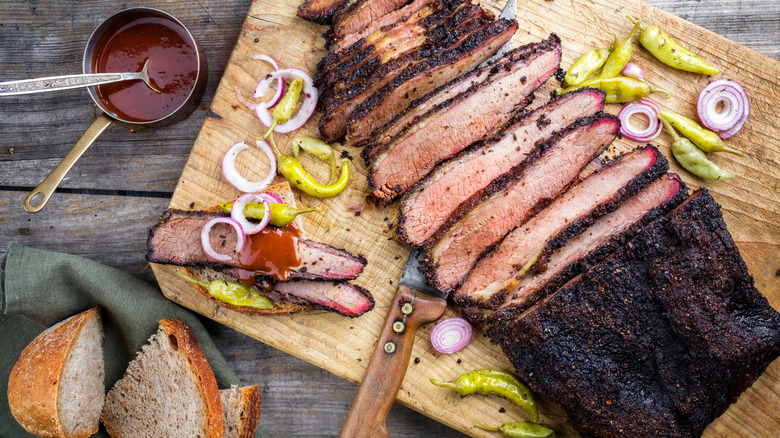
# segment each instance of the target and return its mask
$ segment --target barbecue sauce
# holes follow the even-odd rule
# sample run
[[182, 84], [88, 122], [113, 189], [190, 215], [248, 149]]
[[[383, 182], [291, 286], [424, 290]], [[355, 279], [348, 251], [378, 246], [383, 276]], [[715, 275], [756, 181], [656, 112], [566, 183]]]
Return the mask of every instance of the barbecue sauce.
[[166, 16], [143, 14], [129, 16], [107, 32], [96, 45], [92, 61], [92, 70], [97, 73], [141, 71], [145, 61], [149, 59], [148, 74], [152, 84], [163, 92], [158, 94], [141, 81], [128, 81], [101, 85], [96, 87], [98, 97], [108, 110], [114, 113], [116, 117], [129, 122], [150, 122], [164, 118], [175, 112], [185, 103], [195, 86], [198, 73], [198, 55], [191, 38], [184, 28]]
[[268, 226], [258, 233], [246, 236], [244, 245], [238, 255], [238, 260], [244, 273], [241, 277], [242, 281], [246, 282], [255, 281], [248, 278], [250, 272], [260, 275], [267, 275], [279, 281], [289, 280], [290, 269], [300, 266], [301, 260], [297, 250], [300, 231], [294, 223], [283, 227]]

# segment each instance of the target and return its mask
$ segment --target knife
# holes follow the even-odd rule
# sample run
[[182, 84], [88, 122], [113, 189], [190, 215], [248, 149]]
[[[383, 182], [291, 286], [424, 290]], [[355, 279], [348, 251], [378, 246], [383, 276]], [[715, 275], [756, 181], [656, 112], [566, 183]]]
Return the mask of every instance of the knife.
[[[386, 438], [390, 436], [386, 426], [386, 418], [396, 398], [406, 373], [417, 329], [423, 325], [436, 321], [442, 316], [447, 307], [446, 296], [429, 285], [422, 271], [420, 262], [422, 255], [418, 249], [412, 249], [404, 267], [398, 288], [392, 301], [374, 350], [369, 360], [366, 372], [340, 433], [340, 438]], [[509, 0], [502, 11], [499, 18], [516, 19], [516, 0]], [[501, 47], [492, 57], [485, 61], [483, 65], [498, 58], [511, 49], [511, 39]]]

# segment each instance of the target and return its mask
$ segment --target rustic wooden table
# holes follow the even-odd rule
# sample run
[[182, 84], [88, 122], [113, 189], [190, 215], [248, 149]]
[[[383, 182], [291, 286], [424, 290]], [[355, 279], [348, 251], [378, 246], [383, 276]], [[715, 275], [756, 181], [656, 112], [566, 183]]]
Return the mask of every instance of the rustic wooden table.
[[[79, 90], [0, 99], [0, 255], [11, 241], [34, 247], [80, 255], [120, 269], [152, 282], [156, 281], [144, 258], [147, 230], [167, 206], [248, 10], [250, 0], [144, 1], [105, 2], [94, 0], [0, 0], [0, 81], [80, 72], [82, 53], [89, 34], [100, 21], [117, 10], [135, 6], [152, 6], [168, 11], [185, 23], [201, 42], [208, 58], [210, 74], [207, 90], [200, 107], [187, 120], [166, 128], [135, 132], [117, 126], [108, 130], [74, 167], [46, 207], [36, 215], [24, 212], [22, 199], [52, 170], [99, 113], [85, 91]], [[262, 386], [262, 415], [271, 436], [337, 436], [358, 387], [305, 362], [210, 321], [205, 321], [216, 343], [241, 379]], [[650, 4], [673, 13], [780, 61], [780, 4], [775, 0], [648, 0]], [[460, 436], [455, 431], [397, 404], [389, 415], [388, 424], [392, 436]]]

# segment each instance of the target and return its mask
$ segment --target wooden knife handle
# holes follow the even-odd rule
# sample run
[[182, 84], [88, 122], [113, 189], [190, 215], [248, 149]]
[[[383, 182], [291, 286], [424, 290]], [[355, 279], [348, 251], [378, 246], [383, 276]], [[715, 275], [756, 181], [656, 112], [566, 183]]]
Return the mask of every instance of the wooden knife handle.
[[404, 378], [411, 354], [416, 331], [421, 325], [438, 320], [446, 310], [446, 300], [430, 296], [401, 285], [397, 291], [387, 315], [377, 343], [368, 365], [366, 372], [340, 434], [340, 438], [372, 438], [389, 437], [386, 425], [386, 417], [396, 398]]

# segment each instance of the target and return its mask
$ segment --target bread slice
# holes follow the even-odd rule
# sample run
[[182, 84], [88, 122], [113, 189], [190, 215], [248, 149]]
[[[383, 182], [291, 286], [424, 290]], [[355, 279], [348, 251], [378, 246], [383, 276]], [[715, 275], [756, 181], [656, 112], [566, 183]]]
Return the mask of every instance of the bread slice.
[[182, 437], [219, 438], [223, 436], [223, 415], [219, 391], [214, 375], [193, 333], [183, 322], [177, 319], [160, 321], [159, 329], [131, 362], [122, 377], [107, 394], [100, 419], [111, 436], [117, 438], [139, 438]]
[[224, 423], [224, 438], [254, 438], [260, 415], [260, 393], [257, 385], [242, 387], [232, 385], [229, 389], [221, 390], [220, 392], [222, 403]]
[[21, 354], [9, 376], [7, 395], [10, 411], [23, 428], [32, 434], [44, 437], [87, 437], [97, 432], [105, 393], [104, 380], [104, 362], [102, 350], [103, 331], [99, 308], [95, 307], [65, 320], [47, 329], [32, 341]]

